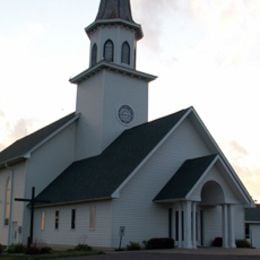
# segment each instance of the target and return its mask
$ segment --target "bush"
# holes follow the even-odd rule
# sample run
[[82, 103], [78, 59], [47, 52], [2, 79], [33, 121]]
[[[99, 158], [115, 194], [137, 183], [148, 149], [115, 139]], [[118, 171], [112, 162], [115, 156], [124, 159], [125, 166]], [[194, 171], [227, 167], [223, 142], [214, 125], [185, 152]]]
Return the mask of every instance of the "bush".
[[212, 241], [211, 246], [214, 247], [222, 247], [223, 245], [223, 241], [222, 237], [217, 237]]
[[246, 240], [244, 239], [240, 239], [242, 240], [236, 240], [236, 244], [237, 248], [251, 248], [251, 244]]
[[169, 238], [153, 238], [146, 242], [146, 249], [167, 249], [174, 248], [175, 244], [174, 240]]
[[26, 247], [24, 245], [20, 244], [14, 244], [16, 245], [12, 244], [14, 245], [10, 245], [7, 250], [7, 253], [12, 254], [16, 254], [25, 253], [26, 251]]
[[127, 246], [127, 250], [132, 251], [140, 250], [141, 248], [140, 244], [137, 242], [129, 242], [129, 244]]
[[76, 246], [76, 248], [75, 246], [73, 250], [76, 251], [92, 251], [93, 249], [93, 248], [86, 244], [80, 244]]
[[52, 251], [53, 250], [49, 247], [39, 247], [36, 245], [32, 245], [32, 246], [26, 249], [25, 253], [29, 255], [35, 255], [50, 254]]
[[0, 244], [0, 256], [2, 254], [5, 248], [4, 246]]

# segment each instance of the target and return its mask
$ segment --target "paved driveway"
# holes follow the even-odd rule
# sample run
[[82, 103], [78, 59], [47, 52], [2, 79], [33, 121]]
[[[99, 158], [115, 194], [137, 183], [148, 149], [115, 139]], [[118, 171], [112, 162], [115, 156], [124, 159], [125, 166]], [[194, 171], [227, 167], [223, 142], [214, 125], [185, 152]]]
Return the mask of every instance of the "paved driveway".
[[186, 250], [152, 251], [154, 252], [149, 251], [135, 252], [113, 253], [109, 253], [105, 255], [87, 257], [73, 258], [69, 258], [66, 260], [81, 260], [85, 259], [90, 260], [260, 260], [260, 250], [222, 250], [210, 249], [208, 250]]

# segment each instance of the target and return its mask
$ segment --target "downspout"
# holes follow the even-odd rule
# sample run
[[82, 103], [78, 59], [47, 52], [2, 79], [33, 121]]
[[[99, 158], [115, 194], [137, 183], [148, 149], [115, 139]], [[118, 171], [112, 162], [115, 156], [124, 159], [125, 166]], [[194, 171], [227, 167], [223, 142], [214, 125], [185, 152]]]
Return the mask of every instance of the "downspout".
[[5, 163], [5, 167], [8, 171], [9, 169], [11, 173], [11, 190], [10, 207], [10, 219], [8, 225], [8, 246], [11, 245], [12, 241], [11, 236], [12, 236], [12, 232], [13, 216], [13, 209], [14, 193], [14, 188], [13, 190], [14, 184], [14, 172], [13, 168], [11, 168], [9, 167], [7, 162]]

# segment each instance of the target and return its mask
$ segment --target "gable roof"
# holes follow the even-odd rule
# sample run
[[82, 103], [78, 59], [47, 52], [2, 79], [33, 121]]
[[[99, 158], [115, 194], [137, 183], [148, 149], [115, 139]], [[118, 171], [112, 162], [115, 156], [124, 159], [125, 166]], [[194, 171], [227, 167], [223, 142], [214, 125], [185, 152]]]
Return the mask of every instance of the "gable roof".
[[164, 187], [155, 198], [154, 201], [165, 201], [179, 199], [184, 199], [189, 192], [212, 163], [216, 159], [217, 155], [211, 155], [203, 157], [187, 160], [185, 161], [177, 171], [175, 174]]
[[18, 140], [11, 145], [5, 149], [0, 153], [0, 167], [7, 163], [11, 163], [9, 162], [15, 163], [25, 159], [27, 153], [28, 153], [36, 146], [47, 138], [52, 134], [57, 131], [72, 120], [77, 118], [77, 117], [76, 113], [72, 113], [68, 115], [49, 125], [23, 138]]
[[108, 199], [112, 198], [113, 193], [144, 159], [165, 136], [183, 117], [189, 109], [185, 109], [166, 117], [150, 122], [146, 123], [125, 131], [100, 155], [73, 163], [44, 190], [39, 195], [37, 199], [46, 201], [50, 201], [51, 204], [76, 202], [77, 201]]
[[246, 208], [245, 211], [245, 221], [248, 222], [259, 222], [260, 224], [260, 206], [255, 207], [257, 208]]

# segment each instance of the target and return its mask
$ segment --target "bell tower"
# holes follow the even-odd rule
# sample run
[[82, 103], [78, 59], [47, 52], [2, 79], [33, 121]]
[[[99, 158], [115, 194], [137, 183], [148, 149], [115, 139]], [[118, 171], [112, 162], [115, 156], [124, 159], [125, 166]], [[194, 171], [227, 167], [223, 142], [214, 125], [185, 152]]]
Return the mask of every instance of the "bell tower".
[[125, 130], [148, 121], [148, 83], [156, 78], [155, 76], [145, 73], [136, 70], [136, 58], [137, 41], [143, 37], [142, 26], [134, 22], [131, 11], [130, 0], [101, 0], [97, 16], [94, 22], [88, 26], [85, 30], [90, 40], [89, 68], [70, 80], [71, 83], [77, 84], [77, 97], [76, 112], [80, 113], [81, 115], [78, 125], [76, 149], [76, 159], [82, 159], [98, 155]]

